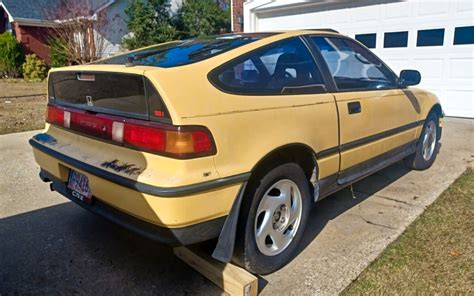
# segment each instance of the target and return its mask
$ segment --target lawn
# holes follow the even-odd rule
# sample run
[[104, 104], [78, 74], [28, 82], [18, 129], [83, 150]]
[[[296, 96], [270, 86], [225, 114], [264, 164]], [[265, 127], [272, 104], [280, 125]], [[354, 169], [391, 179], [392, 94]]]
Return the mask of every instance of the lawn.
[[[4, 134], [25, 131], [29, 130], [40, 129], [44, 127], [44, 119], [46, 108], [46, 96], [42, 95], [38, 96], [38, 94], [46, 94], [46, 83], [27, 83], [21, 80], [5, 81], [0, 81], [0, 134]], [[21, 97], [26, 95], [29, 97]], [[29, 96], [30, 95], [37, 95], [35, 96]]]
[[474, 170], [469, 170], [452, 185], [408, 227], [402, 235], [395, 241], [344, 291], [343, 295], [378, 294], [398, 295], [415, 294], [453, 294], [474, 295]]

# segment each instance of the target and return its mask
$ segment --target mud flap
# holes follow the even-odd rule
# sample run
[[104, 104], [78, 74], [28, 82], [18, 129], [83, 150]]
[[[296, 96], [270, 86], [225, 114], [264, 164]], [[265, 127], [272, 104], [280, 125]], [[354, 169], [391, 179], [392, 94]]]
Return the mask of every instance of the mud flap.
[[212, 257], [222, 262], [227, 263], [231, 261], [234, 251], [235, 242], [237, 226], [241, 204], [247, 183], [248, 182], [244, 182], [241, 187], [235, 200], [233, 204], [230, 212], [225, 221], [220, 234], [218, 240], [217, 244], [212, 254]]

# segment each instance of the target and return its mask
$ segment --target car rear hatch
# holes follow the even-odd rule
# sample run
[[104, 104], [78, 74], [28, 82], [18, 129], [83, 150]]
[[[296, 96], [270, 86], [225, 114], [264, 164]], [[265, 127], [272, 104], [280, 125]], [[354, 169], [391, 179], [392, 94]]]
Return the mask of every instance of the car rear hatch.
[[49, 102], [59, 105], [81, 109], [95, 113], [99, 113], [115, 115], [139, 119], [170, 123], [171, 120], [164, 104], [157, 91], [149, 80], [144, 75], [125, 73], [117, 73], [90, 71], [60, 71], [50, 73], [48, 85]]

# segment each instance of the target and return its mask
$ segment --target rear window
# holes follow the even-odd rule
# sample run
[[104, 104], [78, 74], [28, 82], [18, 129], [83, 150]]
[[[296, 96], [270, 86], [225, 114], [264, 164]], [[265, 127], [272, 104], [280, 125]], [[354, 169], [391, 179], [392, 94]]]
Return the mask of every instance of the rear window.
[[120, 55], [94, 63], [98, 64], [126, 64], [130, 66], [139, 65], [162, 67], [166, 68], [189, 64], [201, 61], [260, 39], [270, 34], [245, 34], [243, 35], [228, 35], [213, 37], [200, 38], [163, 44], [126, 54]]
[[169, 115], [158, 93], [149, 81], [145, 77], [138, 75], [117, 73], [99, 72], [72, 72], [67, 71], [51, 73], [49, 79], [49, 101], [57, 104], [108, 114], [120, 115], [128, 117], [143, 119], [154, 119], [167, 118]]

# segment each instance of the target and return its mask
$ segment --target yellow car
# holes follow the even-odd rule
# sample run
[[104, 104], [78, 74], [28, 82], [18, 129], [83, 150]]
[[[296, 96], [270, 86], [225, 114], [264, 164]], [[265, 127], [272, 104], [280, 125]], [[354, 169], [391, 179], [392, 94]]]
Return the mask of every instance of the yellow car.
[[398, 76], [377, 57], [360, 43], [332, 30], [307, 30], [285, 32], [234, 34], [165, 43], [85, 65], [54, 69], [49, 73], [47, 122], [45, 130], [30, 140], [42, 180], [51, 183], [51, 188], [87, 209], [147, 237], [172, 245], [185, 245], [217, 238], [213, 257], [225, 262], [233, 261], [254, 273], [265, 274], [278, 270], [295, 256], [306, 226], [312, 204], [376, 171], [403, 159], [412, 169], [426, 169], [434, 162], [439, 145], [443, 113], [438, 99], [431, 93], [408, 86], [420, 83], [420, 73], [414, 70], [404, 70]]

